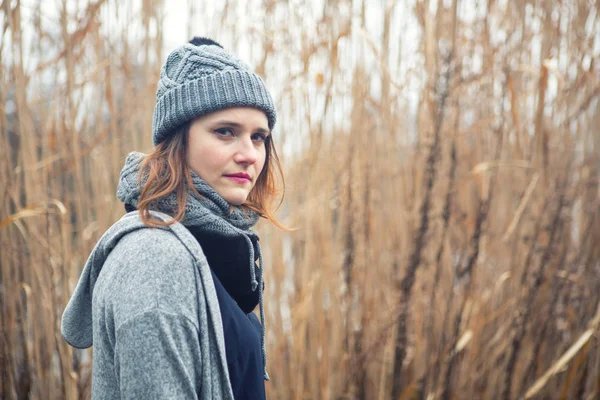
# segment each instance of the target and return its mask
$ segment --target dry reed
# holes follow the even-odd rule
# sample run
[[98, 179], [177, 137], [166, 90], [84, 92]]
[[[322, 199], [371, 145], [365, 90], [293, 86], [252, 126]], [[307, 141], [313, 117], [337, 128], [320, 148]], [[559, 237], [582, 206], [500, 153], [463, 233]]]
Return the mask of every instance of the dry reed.
[[[281, 2], [188, 2], [188, 34], [210, 35], [248, 60], [265, 77], [281, 112], [275, 133], [286, 172], [288, 194], [278, 216], [299, 230], [285, 234], [264, 223], [259, 226], [265, 247], [267, 339], [271, 381], [267, 383], [269, 399], [495, 399], [538, 398], [591, 399], [600, 397], [600, 343], [598, 339], [600, 290], [600, 8], [586, 0], [521, 2], [470, 0], [416, 0], [410, 3], [356, 0]], [[0, 332], [0, 399], [89, 399], [92, 352], [71, 349], [59, 336], [60, 316], [89, 252], [103, 231], [124, 212], [114, 194], [121, 164], [128, 151], [150, 149], [151, 116], [157, 76], [164, 55], [165, 6], [161, 0], [145, 0], [138, 5], [111, 0], [74, 2], [63, 0], [51, 7], [40, 2], [3, 1], [1, 6], [0, 79]]]

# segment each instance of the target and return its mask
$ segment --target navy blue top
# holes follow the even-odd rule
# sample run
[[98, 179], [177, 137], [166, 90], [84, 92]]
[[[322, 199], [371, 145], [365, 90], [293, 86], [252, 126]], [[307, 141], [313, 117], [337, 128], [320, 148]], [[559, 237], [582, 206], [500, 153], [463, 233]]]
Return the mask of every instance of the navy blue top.
[[231, 239], [205, 233], [198, 229], [191, 228], [190, 232], [194, 235], [201, 245], [211, 270], [221, 313], [229, 377], [235, 400], [266, 400], [266, 394], [264, 381], [261, 339], [261, 324], [256, 315], [252, 312], [258, 303], [258, 290], [251, 291], [249, 264], [248, 266], [249, 251], [246, 241], [242, 238]]
[[261, 327], [260, 322], [254, 313], [245, 314], [225, 289], [213, 271], [211, 270], [218, 298], [223, 324], [227, 362], [231, 385], [235, 400], [266, 400], [263, 372], [263, 365], [260, 337]]

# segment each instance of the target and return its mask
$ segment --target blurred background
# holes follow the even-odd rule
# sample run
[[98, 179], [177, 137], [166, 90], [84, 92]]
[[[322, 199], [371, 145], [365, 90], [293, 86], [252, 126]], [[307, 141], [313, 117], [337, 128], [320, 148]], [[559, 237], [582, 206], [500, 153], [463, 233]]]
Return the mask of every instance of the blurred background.
[[600, 387], [600, 4], [593, 0], [329, 0], [209, 1], [115, 0], [3, 0], [0, 5], [0, 399], [86, 399], [90, 397], [91, 351], [73, 350], [60, 338], [60, 317], [90, 251], [104, 231], [125, 212], [115, 193], [120, 169], [128, 151], [151, 151], [151, 124], [159, 69], [170, 51], [196, 35], [212, 37], [256, 69], [272, 91], [280, 115], [273, 135], [285, 168], [286, 197], [277, 215], [283, 223], [300, 229], [287, 233], [262, 222], [259, 226], [266, 260], [266, 311], [269, 381], [266, 385], [270, 399], [599, 399]]

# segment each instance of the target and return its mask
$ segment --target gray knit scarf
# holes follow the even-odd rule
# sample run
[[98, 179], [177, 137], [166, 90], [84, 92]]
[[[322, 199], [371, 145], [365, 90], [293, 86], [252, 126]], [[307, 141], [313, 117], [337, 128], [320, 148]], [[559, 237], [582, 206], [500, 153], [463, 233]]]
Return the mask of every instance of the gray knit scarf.
[[[224, 199], [196, 174], [192, 171], [192, 179], [194, 187], [202, 197], [190, 190], [188, 192], [185, 214], [181, 223], [187, 227], [194, 227], [206, 233], [214, 233], [225, 237], [236, 238], [243, 237], [248, 245], [249, 249], [249, 263], [252, 291], [259, 289], [259, 305], [262, 331], [261, 332], [261, 341], [265, 381], [270, 379], [266, 369], [265, 324], [263, 298], [263, 261], [260, 246], [256, 240], [259, 263], [259, 274], [257, 282], [254, 265], [254, 247], [251, 239], [257, 239], [259, 235], [251, 228], [258, 222], [259, 214], [251, 210], [237, 206], [233, 206]], [[139, 170], [145, 154], [137, 152], [131, 152], [127, 157], [121, 173], [117, 191], [117, 197], [126, 204], [137, 207], [142, 187], [138, 179]], [[176, 192], [158, 200], [153, 209], [169, 214], [174, 215], [177, 209]]]

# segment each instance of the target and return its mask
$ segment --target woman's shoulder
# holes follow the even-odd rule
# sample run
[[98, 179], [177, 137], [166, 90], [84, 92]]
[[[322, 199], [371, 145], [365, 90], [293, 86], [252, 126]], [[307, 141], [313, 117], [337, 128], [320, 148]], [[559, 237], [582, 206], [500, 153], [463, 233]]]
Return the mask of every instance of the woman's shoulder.
[[162, 258], [169, 257], [180, 254], [184, 254], [191, 257], [191, 255], [189, 251], [177, 235], [167, 228], [155, 228], [145, 227], [143, 228], [134, 230], [122, 236], [115, 246], [114, 251], [119, 249], [133, 255], [133, 253], [151, 253]]
[[152, 308], [157, 308], [170, 313], [181, 314], [193, 318], [195, 313], [189, 313], [195, 308], [198, 288], [196, 284], [198, 278], [193, 257], [186, 247], [175, 234], [168, 230], [155, 228], [142, 228], [124, 235], [118, 242], [107, 257], [105, 261], [95, 289], [95, 294], [105, 302], [112, 304], [111, 308], [125, 315], [131, 315]]
[[107, 258], [107, 262], [116, 262], [120, 264], [125, 263], [133, 268], [137, 266], [143, 267], [144, 271], [149, 272], [154, 269], [157, 272], [162, 272], [163, 268], [177, 265], [181, 265], [185, 266], [193, 264], [194, 258], [185, 244], [181, 241], [179, 237], [169, 230], [158, 228], [143, 228], [125, 234], [114, 246]]

